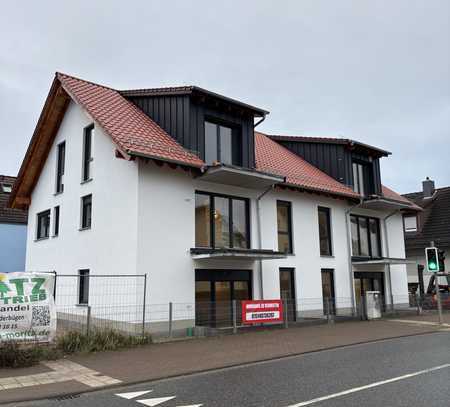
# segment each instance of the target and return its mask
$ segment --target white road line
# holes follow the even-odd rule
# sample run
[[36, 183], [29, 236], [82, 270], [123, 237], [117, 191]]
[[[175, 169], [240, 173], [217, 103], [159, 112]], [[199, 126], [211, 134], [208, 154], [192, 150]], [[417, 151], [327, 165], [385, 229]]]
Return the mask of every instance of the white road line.
[[116, 396], [127, 399], [131, 399], [136, 398], [148, 393], [152, 392], [154, 390], [148, 390], [146, 391], [129, 392], [125, 393], [115, 394]]
[[145, 405], [149, 407], [153, 407], [175, 398], [175, 396], [173, 396], [169, 397], [155, 398], [141, 400], [137, 400], [137, 402]]
[[357, 392], [375, 387], [381, 386], [386, 384], [398, 381], [421, 375], [435, 371], [444, 369], [450, 367], [450, 363], [446, 364], [423, 370], [416, 372], [393, 378], [377, 382], [363, 386], [324, 396], [307, 401], [302, 402], [288, 406], [289, 407], [299, 407], [308, 406], [320, 402], [350, 394]]
[[181, 406], [176, 406], [179, 407], [201, 407], [204, 405], [202, 404], [197, 404], [193, 405], [189, 405]]

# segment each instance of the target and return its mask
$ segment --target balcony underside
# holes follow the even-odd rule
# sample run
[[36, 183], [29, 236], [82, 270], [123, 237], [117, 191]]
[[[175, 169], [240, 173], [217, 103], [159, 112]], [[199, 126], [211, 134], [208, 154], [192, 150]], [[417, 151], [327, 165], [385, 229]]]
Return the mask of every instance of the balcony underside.
[[248, 249], [226, 248], [215, 249], [209, 248], [191, 248], [190, 250], [192, 258], [195, 260], [210, 259], [242, 260], [252, 261], [261, 260], [282, 259], [288, 257], [285, 253], [272, 250], [260, 249]]

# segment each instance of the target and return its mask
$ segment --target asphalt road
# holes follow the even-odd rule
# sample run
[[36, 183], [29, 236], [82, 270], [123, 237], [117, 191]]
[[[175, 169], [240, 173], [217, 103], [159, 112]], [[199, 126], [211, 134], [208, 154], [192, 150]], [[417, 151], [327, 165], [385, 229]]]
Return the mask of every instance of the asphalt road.
[[[450, 332], [441, 332], [336, 349], [198, 374], [142, 384], [84, 394], [72, 399], [36, 401], [19, 405], [30, 407], [135, 407], [150, 406], [173, 407], [289, 407], [313, 406], [330, 407], [380, 407], [384, 406], [393, 407], [450, 407]], [[146, 391], [148, 393], [131, 395], [122, 393]]]

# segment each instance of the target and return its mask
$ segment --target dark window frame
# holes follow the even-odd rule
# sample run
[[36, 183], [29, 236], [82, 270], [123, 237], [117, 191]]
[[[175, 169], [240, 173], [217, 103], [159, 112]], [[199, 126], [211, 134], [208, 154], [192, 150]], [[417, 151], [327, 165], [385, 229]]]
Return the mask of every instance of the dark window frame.
[[[288, 237], [289, 245], [289, 249], [284, 253], [289, 254], [293, 254], [293, 237], [292, 214], [292, 202], [288, 201], [281, 200], [277, 200], [276, 202], [277, 216], [277, 238], [278, 250], [280, 250], [279, 243], [279, 236], [280, 234], [289, 236]], [[278, 209], [279, 205], [282, 206], [287, 207], [288, 211], [288, 230], [287, 232], [278, 230]]]
[[[81, 203], [80, 230], [84, 230], [89, 229], [92, 227], [92, 194], [89, 194], [82, 197], [81, 198]], [[88, 218], [86, 208], [89, 207], [90, 215]], [[90, 199], [90, 202], [86, 203], [85, 201], [87, 200]]]
[[[36, 240], [39, 240], [48, 239], [50, 234], [51, 213], [50, 209], [48, 209], [37, 213], [36, 218], [37, 223], [36, 224]], [[43, 232], [41, 225], [41, 218], [43, 218], [45, 217], [47, 218], [46, 225]]]
[[[332, 235], [331, 214], [331, 209], [327, 207], [319, 206], [318, 207], [318, 214], [319, 236], [319, 247], [320, 255], [322, 256], [326, 256], [330, 257], [333, 256]], [[324, 253], [323, 254], [320, 242], [321, 243], [322, 238], [320, 235], [320, 220], [319, 213], [321, 212], [326, 214], [327, 226], [327, 240], [329, 249], [329, 253]]]
[[66, 142], [62, 140], [57, 146], [57, 156], [56, 173], [55, 194], [59, 194], [64, 192], [64, 186], [63, 177], [65, 173], [65, 164]]
[[91, 174], [91, 165], [90, 165], [93, 160], [92, 151], [92, 140], [93, 132], [95, 128], [94, 123], [92, 123], [84, 128], [83, 133], [83, 151], [82, 174], [82, 182], [86, 182], [92, 179]]
[[60, 215], [60, 207], [59, 205], [54, 207], [53, 214], [54, 221], [53, 222], [53, 237], [57, 237], [59, 234]]
[[203, 124], [204, 128], [203, 133], [203, 142], [204, 160], [206, 161], [206, 122], [216, 126], [216, 154], [218, 162], [222, 163], [221, 152], [221, 144], [220, 127], [227, 128], [231, 130], [231, 165], [242, 166], [241, 139], [241, 127], [235, 123], [232, 123], [215, 117], [209, 116], [205, 116]]
[[[78, 271], [78, 305], [88, 305], [89, 303], [89, 297], [90, 269], [81, 269], [79, 270]], [[86, 297], [88, 298], [84, 298], [87, 290], [87, 294]], [[87, 288], [86, 290], [86, 286], [87, 284]]]
[[[350, 214], [350, 222], [352, 217], [356, 219], [358, 238], [358, 253], [356, 254], [352, 252], [352, 257], [359, 258], [382, 258], [383, 254], [381, 240], [382, 240], [380, 223], [380, 219], [375, 217], [360, 215]], [[365, 220], [366, 224], [369, 254], [369, 256], [361, 255], [361, 236], [360, 223], [360, 219]], [[370, 236], [370, 220], [375, 220], [377, 227], [377, 241], [379, 256], [374, 257], [373, 254], [371, 237]]]
[[229, 225], [229, 240], [230, 246], [225, 247], [231, 248], [235, 248], [233, 244], [233, 200], [239, 200], [245, 202], [246, 229], [247, 241], [247, 245], [246, 249], [251, 249], [250, 221], [250, 199], [248, 198], [225, 194], [215, 193], [200, 190], [196, 190], [194, 194], [209, 196], [210, 220], [210, 246], [207, 247], [214, 249], [223, 247], [216, 247], [215, 242], [215, 229], [214, 214], [215, 210], [214, 197], [224, 198], [228, 199], [228, 211], [230, 220]]
[[[362, 160], [354, 158], [352, 161], [352, 170], [353, 190], [358, 193], [364, 196], [369, 196], [374, 193], [374, 180], [372, 163]], [[361, 186], [359, 182], [360, 174], [362, 168], [363, 191], [365, 193], [361, 193]], [[355, 175], [353, 169], [354, 164], [357, 166], [357, 178], [355, 181]]]

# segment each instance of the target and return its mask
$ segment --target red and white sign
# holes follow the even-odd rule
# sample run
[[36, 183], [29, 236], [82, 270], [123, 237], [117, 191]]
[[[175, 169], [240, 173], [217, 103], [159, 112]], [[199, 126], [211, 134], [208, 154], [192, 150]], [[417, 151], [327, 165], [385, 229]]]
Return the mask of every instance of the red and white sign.
[[247, 301], [242, 301], [242, 322], [245, 324], [251, 324], [269, 322], [283, 322], [283, 305], [281, 300], [249, 300]]

